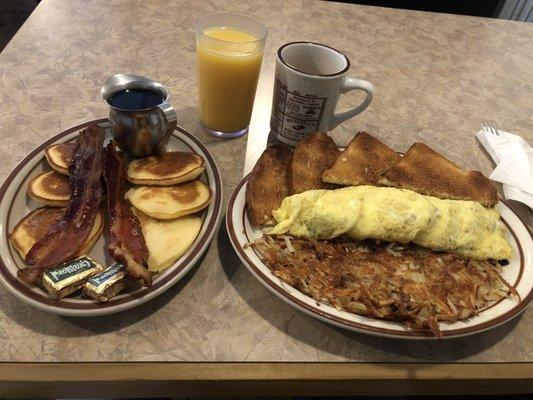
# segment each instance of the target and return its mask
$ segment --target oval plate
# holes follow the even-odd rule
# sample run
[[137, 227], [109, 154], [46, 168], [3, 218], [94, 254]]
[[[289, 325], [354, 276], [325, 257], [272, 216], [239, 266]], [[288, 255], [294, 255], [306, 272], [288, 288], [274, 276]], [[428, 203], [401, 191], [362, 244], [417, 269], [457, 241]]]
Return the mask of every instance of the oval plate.
[[[375, 319], [339, 310], [324, 303], [320, 303], [287, 284], [273, 274], [260, 258], [253, 248], [245, 244], [262, 236], [262, 231], [253, 227], [248, 217], [245, 201], [245, 194], [248, 175], [238, 184], [229, 201], [226, 216], [226, 225], [231, 243], [244, 264], [265, 287], [285, 302], [313, 317], [339, 327], [358, 332], [379, 336], [409, 339], [437, 339], [430, 330], [412, 330], [399, 323]], [[533, 298], [533, 240], [527, 228], [513, 211], [502, 202], [498, 202], [497, 208], [507, 228], [506, 237], [511, 244], [515, 257], [503, 269], [502, 276], [515, 287], [520, 296], [520, 301], [514, 296], [499, 302], [466, 321], [439, 324], [443, 339], [472, 335], [496, 327], [518, 315]]]
[[[177, 260], [170, 268], [155, 276], [151, 287], [129, 289], [105, 303], [93, 301], [80, 297], [69, 297], [58, 300], [50, 298], [46, 292], [34, 286], [26, 284], [17, 278], [17, 269], [24, 267], [23, 261], [8, 239], [8, 235], [21, 218], [40, 205], [26, 195], [27, 185], [30, 179], [45, 170], [50, 170], [44, 156], [44, 149], [49, 145], [75, 140], [79, 131], [95, 121], [106, 130], [106, 142], [111, 136], [107, 118], [85, 123], [62, 132], [42, 144], [25, 157], [15, 168], [7, 178], [0, 190], [0, 229], [1, 233], [0, 262], [0, 280], [11, 293], [29, 305], [44, 311], [67, 316], [94, 316], [110, 314], [129, 309], [146, 302], [164, 292], [176, 283], [192, 268], [209, 246], [220, 221], [222, 202], [222, 184], [220, 174], [213, 158], [201, 142], [190, 133], [180, 128], [173, 132], [167, 146], [168, 150], [177, 150], [194, 152], [203, 157], [205, 161], [205, 171], [199, 178], [211, 187], [213, 198], [208, 208], [202, 211], [203, 224], [196, 239], [184, 255]], [[109, 265], [113, 262], [107, 253], [107, 236], [105, 231], [88, 255], [104, 265]]]

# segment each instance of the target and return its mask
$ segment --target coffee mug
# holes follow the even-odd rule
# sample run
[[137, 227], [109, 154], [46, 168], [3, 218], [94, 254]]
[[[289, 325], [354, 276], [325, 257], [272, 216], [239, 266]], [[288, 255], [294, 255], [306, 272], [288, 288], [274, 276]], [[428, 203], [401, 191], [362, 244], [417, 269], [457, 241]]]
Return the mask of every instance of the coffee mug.
[[[271, 130], [281, 142], [293, 146], [310, 134], [317, 132], [328, 132], [344, 121], [357, 115], [367, 108], [373, 98], [374, 88], [370, 82], [364, 80], [352, 78], [346, 76], [350, 67], [350, 61], [343, 53], [331, 47], [322, 44], [309, 42], [292, 42], [284, 45], [278, 49], [277, 55], [273, 101], [271, 119]], [[341, 95], [355, 89], [366, 91], [366, 98], [356, 107], [343, 113], [335, 114], [335, 108]]]
[[113, 137], [123, 151], [131, 157], [136, 158], [143, 157], [164, 152], [171, 134], [177, 126], [177, 115], [168, 100], [169, 94], [166, 88], [159, 83], [147, 78], [130, 74], [116, 74], [107, 80], [101, 90], [102, 97], [110, 107], [109, 116]]

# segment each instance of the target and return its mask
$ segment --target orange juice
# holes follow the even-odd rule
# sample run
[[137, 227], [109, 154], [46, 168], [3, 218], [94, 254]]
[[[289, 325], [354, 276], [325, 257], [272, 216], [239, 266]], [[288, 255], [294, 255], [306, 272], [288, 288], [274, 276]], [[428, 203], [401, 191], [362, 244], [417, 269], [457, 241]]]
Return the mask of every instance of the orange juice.
[[236, 132], [247, 128], [249, 124], [263, 55], [263, 43], [258, 42], [257, 37], [251, 33], [233, 28], [225, 27], [216, 27], [203, 30], [197, 41], [197, 50], [199, 85], [200, 118], [203, 124], [209, 129], [221, 132]]

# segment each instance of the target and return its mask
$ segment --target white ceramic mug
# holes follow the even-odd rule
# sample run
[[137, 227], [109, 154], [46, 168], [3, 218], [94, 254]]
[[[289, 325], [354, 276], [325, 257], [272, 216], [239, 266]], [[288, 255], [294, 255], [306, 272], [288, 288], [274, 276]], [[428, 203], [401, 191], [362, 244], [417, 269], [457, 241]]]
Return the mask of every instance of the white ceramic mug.
[[[374, 92], [374, 87], [370, 82], [360, 79], [350, 78], [346, 76], [350, 67], [350, 61], [343, 53], [326, 45], [309, 42], [292, 42], [281, 46], [278, 50], [277, 56], [271, 122], [271, 130], [281, 142], [294, 146], [308, 135], [319, 131], [324, 132], [330, 131], [344, 121], [361, 113], [371, 103]], [[356, 107], [343, 113], [335, 114], [335, 109], [340, 95], [355, 89], [366, 91], [366, 97], [363, 102]]]

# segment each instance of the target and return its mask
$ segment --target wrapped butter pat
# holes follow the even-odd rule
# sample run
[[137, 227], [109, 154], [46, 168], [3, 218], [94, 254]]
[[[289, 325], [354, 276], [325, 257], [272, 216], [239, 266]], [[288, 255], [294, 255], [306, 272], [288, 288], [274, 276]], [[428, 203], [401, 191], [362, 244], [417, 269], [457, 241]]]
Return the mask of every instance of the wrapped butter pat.
[[83, 287], [87, 279], [105, 269], [89, 256], [83, 256], [76, 259], [59, 265], [49, 269], [43, 273], [42, 283], [44, 287], [53, 298], [58, 299], [65, 297]]
[[83, 294], [99, 301], [107, 301], [118, 294], [122, 289], [126, 283], [127, 276], [123, 264], [116, 263], [98, 274], [91, 277], [86, 283], [83, 289]]

